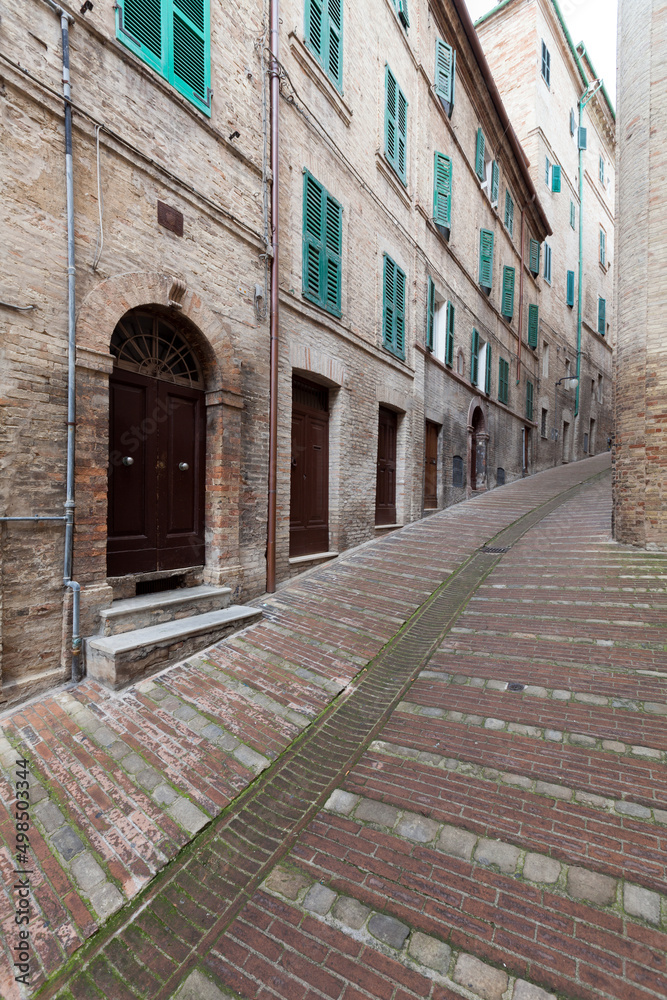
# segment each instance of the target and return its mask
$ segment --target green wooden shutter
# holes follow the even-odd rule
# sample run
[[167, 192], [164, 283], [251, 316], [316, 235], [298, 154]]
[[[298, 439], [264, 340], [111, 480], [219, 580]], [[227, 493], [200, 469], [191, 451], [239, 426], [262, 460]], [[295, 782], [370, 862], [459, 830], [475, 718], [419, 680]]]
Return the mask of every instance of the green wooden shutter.
[[305, 39], [307, 44], [316, 55], [319, 61], [324, 63], [325, 59], [325, 40], [326, 36], [325, 13], [323, 0], [306, 0], [305, 27]]
[[552, 273], [552, 248], [545, 242], [544, 269], [544, 276], [546, 281], [551, 285]]
[[168, 75], [166, 56], [168, 48], [167, 39], [168, 26], [163, 17], [162, 8], [162, 0], [116, 0], [116, 18], [117, 36], [123, 43], [164, 76]]
[[451, 367], [453, 362], [455, 307], [449, 300], [447, 304], [446, 325], [446, 339], [445, 364]]
[[426, 341], [426, 346], [428, 350], [433, 351], [434, 347], [434, 323], [435, 301], [435, 284], [429, 276], [428, 281], [427, 304], [427, 318]]
[[385, 347], [393, 351], [395, 347], [395, 297], [396, 275], [396, 265], [390, 257], [384, 254], [383, 308], [383, 342]]
[[173, 0], [173, 35], [172, 39], [173, 77], [170, 81], [188, 99], [210, 114], [210, 47], [209, 0]]
[[392, 165], [396, 165], [397, 151], [397, 125], [396, 121], [397, 113], [397, 87], [396, 80], [387, 65], [386, 76], [386, 96], [385, 119], [385, 149], [387, 158]]
[[575, 272], [572, 270], [568, 270], [567, 275], [567, 294], [566, 303], [569, 307], [574, 305], [575, 285]]
[[386, 156], [404, 183], [406, 183], [407, 129], [407, 100], [397, 84], [395, 78], [387, 65], [386, 76], [385, 142]]
[[599, 298], [598, 303], [598, 332], [601, 336], [605, 336], [606, 332], [606, 299], [602, 298]]
[[561, 166], [554, 164], [552, 168], [552, 191], [556, 193], [560, 193], [561, 189]]
[[533, 417], [533, 383], [527, 380], [526, 387], [526, 415], [527, 419], [532, 421]]
[[485, 155], [485, 138], [480, 126], [477, 133], [476, 158], [476, 173], [480, 180], [484, 181]]
[[499, 168], [497, 163], [494, 159], [492, 166], [491, 195], [491, 204], [496, 205], [498, 201], [499, 183]]
[[409, 27], [408, 0], [398, 0], [398, 15], [401, 22], [405, 28]]
[[502, 308], [502, 314], [506, 317], [511, 319], [513, 315], [515, 279], [515, 269], [506, 265], [503, 270]]
[[505, 211], [505, 225], [510, 235], [513, 235], [514, 207], [513, 200], [508, 190], [506, 190]]
[[540, 267], [540, 244], [538, 241], [531, 238], [530, 240], [529, 261], [529, 268], [532, 274], [536, 277], [539, 273]]
[[406, 170], [407, 166], [407, 102], [403, 93], [399, 87], [398, 92], [398, 172], [405, 185], [407, 178]]
[[341, 315], [341, 261], [342, 239], [342, 206], [327, 194], [323, 192], [325, 218], [324, 275], [324, 290], [323, 299], [325, 307], [331, 312], [337, 315]]
[[499, 360], [499, 401], [507, 405], [508, 401], [509, 371], [509, 364], [505, 359], [501, 358]]
[[576, 229], [576, 212], [575, 203], [571, 200], [570, 207], [570, 224], [572, 229]]
[[479, 343], [479, 335], [477, 330], [473, 327], [471, 346], [471, 355], [470, 378], [471, 384], [477, 385], [478, 373]]
[[599, 176], [600, 182], [604, 184], [605, 171], [604, 160], [601, 155], [599, 158]]
[[491, 357], [492, 353], [491, 348], [491, 344], [487, 342], [486, 349], [486, 361], [485, 384], [485, 393], [489, 396], [491, 389]]
[[304, 296], [319, 305], [323, 305], [322, 288], [323, 267], [322, 267], [324, 236], [324, 223], [322, 206], [323, 188], [309, 173], [304, 174], [303, 240], [303, 260], [302, 283]]
[[396, 267], [396, 285], [395, 308], [395, 350], [396, 354], [403, 358], [405, 357], [405, 305], [406, 275], [400, 268]]
[[436, 58], [435, 81], [435, 90], [437, 95], [443, 101], [453, 105], [453, 84], [455, 60], [455, 54], [453, 48], [440, 39], [436, 39]]
[[604, 267], [606, 264], [606, 233], [601, 228], [600, 233], [600, 262]]
[[451, 228], [451, 203], [452, 181], [452, 160], [443, 154], [436, 152], [434, 164], [434, 220], [436, 224], [447, 228]]
[[327, 54], [328, 58], [327, 70], [330, 77], [337, 85], [342, 90], [342, 55], [343, 33], [343, 13], [342, 0], [328, 0], [327, 7], [328, 50]]
[[490, 230], [482, 229], [480, 233], [480, 258], [479, 279], [480, 285], [486, 288], [492, 288], [493, 264], [494, 238], [494, 233]]
[[529, 311], [528, 334], [528, 342], [529, 346], [536, 349], [538, 341], [539, 321], [539, 307], [534, 304], [529, 304]]

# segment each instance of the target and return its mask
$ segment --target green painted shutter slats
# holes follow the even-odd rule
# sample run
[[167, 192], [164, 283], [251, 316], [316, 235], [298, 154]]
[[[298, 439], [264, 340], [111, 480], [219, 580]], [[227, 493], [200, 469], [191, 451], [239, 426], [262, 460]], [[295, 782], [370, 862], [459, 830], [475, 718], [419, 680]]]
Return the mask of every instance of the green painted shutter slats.
[[428, 280], [427, 305], [427, 319], [426, 342], [426, 346], [428, 350], [433, 351], [434, 347], [434, 324], [435, 302], [435, 286], [430, 276]]
[[598, 332], [601, 336], [605, 336], [606, 332], [606, 299], [602, 298], [599, 298], [598, 303]]
[[494, 233], [490, 230], [482, 229], [480, 233], [480, 258], [479, 279], [480, 285], [486, 288], [492, 288], [493, 264], [494, 240]]
[[515, 280], [515, 269], [506, 265], [503, 270], [502, 308], [502, 315], [511, 319], [513, 315]]
[[534, 304], [529, 304], [529, 311], [528, 334], [528, 343], [530, 347], [537, 349], [539, 325], [539, 307]]
[[476, 173], [479, 179], [482, 181], [484, 180], [485, 156], [485, 138], [480, 126], [477, 133], [476, 156]]
[[307, 171], [304, 176], [303, 257], [303, 295], [335, 315], [341, 315], [341, 284], [342, 208]]
[[402, 91], [398, 86], [395, 78], [387, 65], [386, 74], [385, 140], [385, 150], [387, 158], [396, 171], [402, 181], [406, 184], [407, 130], [407, 101]]
[[506, 190], [505, 211], [505, 226], [510, 234], [513, 235], [514, 211], [514, 203], [508, 189]]
[[409, 27], [408, 0], [398, 0], [398, 15], [401, 22], [405, 28]]
[[305, 35], [307, 44], [317, 56], [321, 62], [323, 58], [323, 38], [325, 34], [323, 22], [324, 20], [324, 12], [322, 0], [307, 0], [306, 5], [306, 15], [305, 19], [306, 27]]
[[572, 229], [576, 229], [576, 212], [575, 203], [571, 200], [570, 207], [570, 224]]
[[566, 304], [569, 306], [574, 306], [575, 286], [575, 272], [572, 270], [568, 270], [567, 275], [567, 293]]
[[533, 417], [533, 383], [527, 380], [526, 387], [526, 415], [527, 419], [532, 421]]
[[436, 54], [435, 87], [436, 94], [443, 101], [453, 106], [454, 102], [454, 82], [456, 58], [455, 50], [449, 45], [440, 39], [436, 39]]
[[470, 378], [471, 384], [477, 385], [478, 373], [479, 345], [479, 332], [473, 327], [471, 345], [471, 355]]
[[606, 264], [606, 233], [601, 228], [600, 233], [600, 262], [604, 267]]
[[406, 278], [405, 274], [388, 255], [384, 255], [383, 310], [383, 343], [386, 348], [401, 358], [405, 358], [405, 298]]
[[539, 273], [540, 267], [540, 244], [538, 241], [531, 238], [530, 240], [529, 261], [529, 268], [532, 274], [536, 277]]
[[486, 349], [486, 360], [485, 383], [485, 393], [489, 396], [491, 389], [491, 357], [492, 353], [491, 348], [491, 344], [487, 342]]
[[554, 164], [552, 168], [552, 191], [555, 193], [560, 193], [561, 189], [561, 166]]
[[498, 398], [501, 403], [508, 404], [509, 370], [509, 364], [505, 359], [501, 358], [499, 360], [499, 379]]
[[451, 367], [453, 362], [455, 307], [449, 300], [447, 304], [446, 325], [446, 337], [445, 364]]
[[435, 223], [447, 228], [451, 227], [452, 166], [452, 160], [443, 154], [436, 152], [434, 163], [434, 219]]
[[210, 115], [211, 92], [210, 87], [210, 21], [209, 0], [118, 0], [116, 7], [117, 38], [158, 72], [177, 90], [206, 114]]
[[314, 53], [328, 75], [338, 87], [342, 89], [342, 45], [343, 19], [342, 0], [306, 0], [305, 22], [306, 28], [305, 33], [307, 45]]
[[342, 0], [328, 0], [328, 28], [329, 32], [328, 55], [328, 71], [330, 76], [340, 89], [342, 89], [342, 52], [343, 18]]
[[491, 201], [492, 205], [496, 205], [498, 201], [499, 187], [499, 169], [498, 164], [494, 159], [492, 166], [491, 195]]

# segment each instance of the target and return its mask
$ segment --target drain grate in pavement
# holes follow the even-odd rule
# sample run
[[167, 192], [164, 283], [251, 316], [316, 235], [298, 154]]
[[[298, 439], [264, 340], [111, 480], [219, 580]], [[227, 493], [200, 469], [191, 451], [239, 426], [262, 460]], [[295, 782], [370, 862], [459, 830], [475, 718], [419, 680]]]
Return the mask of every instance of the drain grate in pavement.
[[509, 682], [507, 685], [507, 691], [518, 692], [525, 690], [525, 684], [518, 682]]
[[485, 553], [500, 554], [505, 553], [509, 550], [509, 546], [504, 547], [500, 546], [482, 546], [480, 551]]

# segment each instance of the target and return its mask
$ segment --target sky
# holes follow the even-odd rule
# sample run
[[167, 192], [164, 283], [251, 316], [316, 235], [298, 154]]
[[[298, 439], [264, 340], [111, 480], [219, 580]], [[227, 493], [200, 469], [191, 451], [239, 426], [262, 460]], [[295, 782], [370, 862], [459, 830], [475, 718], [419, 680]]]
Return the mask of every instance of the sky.
[[[614, 105], [616, 104], [616, 45], [617, 23], [617, 0], [559, 0], [559, 5], [575, 45], [583, 41], [598, 74], [602, 76], [607, 91]], [[474, 20], [491, 10], [496, 4], [491, 0], [466, 0], [469, 11]]]

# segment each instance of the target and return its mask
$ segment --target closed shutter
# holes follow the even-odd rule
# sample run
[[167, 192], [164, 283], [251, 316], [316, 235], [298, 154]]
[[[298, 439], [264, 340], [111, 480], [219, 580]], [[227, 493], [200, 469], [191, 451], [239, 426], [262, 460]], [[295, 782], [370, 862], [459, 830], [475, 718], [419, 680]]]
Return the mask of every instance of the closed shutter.
[[567, 297], [566, 304], [570, 307], [574, 305], [575, 283], [575, 272], [572, 270], [568, 270], [567, 275]]
[[506, 317], [511, 319], [513, 315], [515, 280], [515, 268], [506, 266], [503, 270], [502, 310], [502, 314]]
[[335, 315], [341, 315], [341, 261], [342, 239], [342, 208], [310, 174], [306, 172], [304, 180], [303, 247], [303, 272], [302, 279], [304, 296]]
[[509, 371], [509, 364], [505, 359], [501, 358], [499, 360], [499, 388], [498, 395], [499, 401], [507, 405], [508, 401]]
[[342, 238], [342, 207], [324, 191], [324, 202], [326, 213], [325, 244], [324, 293], [323, 297], [325, 306], [330, 312], [340, 315], [341, 311], [341, 260]]
[[545, 243], [545, 252], [544, 259], [545, 263], [544, 276], [546, 281], [550, 284], [552, 277], [552, 250], [550, 246]]
[[473, 327], [471, 345], [471, 357], [470, 380], [473, 385], [477, 385], [478, 375], [479, 343], [479, 335], [477, 330]]
[[328, 0], [328, 72], [333, 81], [342, 89], [342, 52], [343, 18], [342, 0]]
[[478, 128], [476, 150], [476, 173], [480, 180], [483, 181], [485, 174], [484, 170], [485, 166], [485, 138], [481, 128]]
[[552, 168], [552, 191], [555, 193], [560, 193], [561, 189], [561, 166], [554, 164]]
[[435, 288], [434, 283], [430, 277], [428, 279], [427, 304], [427, 318], [426, 341], [426, 346], [428, 350], [433, 351], [434, 347], [434, 323], [435, 301]]
[[606, 264], [606, 234], [604, 230], [600, 230], [600, 262], [604, 267]]
[[407, 114], [407, 102], [394, 77], [387, 66], [386, 75], [385, 143], [386, 156], [403, 182], [406, 183]]
[[578, 131], [578, 148], [581, 150], [587, 150], [587, 128], [585, 127], [579, 126]]
[[570, 135], [574, 136], [576, 128], [576, 119], [574, 109], [571, 109], [570, 114]]
[[605, 336], [606, 332], [606, 300], [603, 298], [599, 298], [598, 303], [598, 332], [601, 336]]
[[396, 295], [395, 318], [395, 336], [396, 354], [403, 358], [405, 355], [405, 303], [406, 277], [404, 272], [400, 268], [396, 267]]
[[435, 223], [446, 228], [451, 228], [451, 204], [452, 182], [452, 160], [443, 154], [436, 152], [434, 166], [434, 219]]
[[497, 163], [494, 159], [492, 166], [491, 196], [491, 204], [496, 205], [498, 201], [499, 185], [499, 168]]
[[526, 415], [527, 419], [532, 421], [533, 417], [533, 383], [527, 380], [526, 387]]
[[388, 255], [384, 255], [383, 327], [383, 338], [384, 346], [393, 353], [404, 358], [405, 322], [405, 274]]
[[398, 173], [404, 183], [406, 183], [407, 149], [407, 102], [402, 91], [399, 88], [398, 93]]
[[514, 209], [514, 205], [513, 200], [508, 190], [506, 191], [505, 212], [505, 225], [510, 235], [513, 235]]
[[117, 0], [117, 32], [119, 39], [131, 48], [150, 65], [166, 76], [167, 72], [165, 57], [167, 48], [165, 35], [167, 26], [163, 23], [162, 10], [162, 0]]
[[575, 229], [576, 225], [576, 212], [575, 203], [571, 200], [570, 207], [570, 222], [571, 228]]
[[445, 364], [451, 367], [453, 363], [454, 332], [455, 308], [450, 300], [447, 304], [446, 324], [447, 326], [446, 339]]
[[409, 27], [408, 0], [398, 0], [398, 15], [401, 22], [405, 28]]
[[454, 103], [454, 79], [456, 54], [453, 48], [440, 39], [436, 39], [436, 54], [435, 87], [436, 94], [443, 101], [451, 105]]
[[210, 33], [208, 23], [208, 0], [173, 0], [173, 70], [174, 78], [172, 82], [178, 90], [195, 103], [204, 104], [210, 107], [210, 54], [209, 47]]
[[317, 57], [327, 73], [340, 90], [342, 87], [342, 45], [343, 21], [342, 0], [306, 0], [305, 31], [306, 42]]
[[540, 244], [538, 241], [531, 238], [530, 240], [529, 259], [529, 268], [532, 274], [535, 276], [539, 275], [540, 265]]
[[486, 349], [486, 361], [485, 384], [485, 393], [489, 396], [491, 389], [491, 357], [492, 353], [491, 348], [491, 344], [487, 342]]
[[480, 233], [480, 257], [479, 280], [482, 286], [489, 289], [492, 287], [493, 265], [494, 233], [490, 230], [482, 229]]
[[539, 307], [532, 303], [529, 307], [528, 338], [528, 343], [531, 348], [537, 348], [539, 327]]
[[604, 164], [604, 160], [601, 155], [599, 158], [599, 176], [600, 182], [604, 184], [605, 170]]

